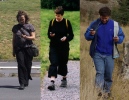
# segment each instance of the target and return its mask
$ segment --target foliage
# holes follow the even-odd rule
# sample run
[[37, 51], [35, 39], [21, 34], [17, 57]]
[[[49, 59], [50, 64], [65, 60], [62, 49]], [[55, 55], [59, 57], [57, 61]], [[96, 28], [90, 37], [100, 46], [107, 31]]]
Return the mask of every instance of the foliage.
[[117, 8], [113, 8], [112, 13], [112, 18], [119, 22], [120, 24], [124, 25], [124, 26], [129, 24], [129, 1], [127, 0], [121, 0], [123, 1], [119, 1], [120, 6]]
[[41, 8], [55, 9], [57, 6], [63, 6], [64, 9], [68, 11], [76, 11], [80, 9], [79, 4], [80, 3], [79, 0], [41, 0]]

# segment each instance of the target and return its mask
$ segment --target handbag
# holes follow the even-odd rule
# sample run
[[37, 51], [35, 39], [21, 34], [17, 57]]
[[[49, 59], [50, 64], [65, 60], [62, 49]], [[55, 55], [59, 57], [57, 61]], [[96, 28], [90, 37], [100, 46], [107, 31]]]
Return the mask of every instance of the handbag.
[[39, 51], [38, 47], [34, 44], [32, 44], [27, 48], [27, 52], [29, 56], [33, 57], [37, 57], [39, 55]]
[[39, 55], [39, 51], [38, 48], [35, 44], [31, 44], [31, 47], [30, 47], [32, 51], [32, 55], [33, 57], [37, 57]]

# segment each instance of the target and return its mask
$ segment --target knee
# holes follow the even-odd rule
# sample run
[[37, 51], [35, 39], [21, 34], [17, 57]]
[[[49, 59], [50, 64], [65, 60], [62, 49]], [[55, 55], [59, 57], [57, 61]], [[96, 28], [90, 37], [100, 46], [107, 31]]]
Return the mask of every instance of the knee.
[[56, 62], [50, 64], [51, 67], [58, 66], [58, 63]]
[[102, 71], [96, 71], [96, 76], [104, 76], [104, 72]]

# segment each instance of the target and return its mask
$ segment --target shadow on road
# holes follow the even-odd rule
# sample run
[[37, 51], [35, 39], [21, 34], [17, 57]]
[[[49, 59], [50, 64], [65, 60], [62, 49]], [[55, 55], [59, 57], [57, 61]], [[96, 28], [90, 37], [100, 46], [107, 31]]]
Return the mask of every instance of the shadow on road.
[[19, 89], [19, 86], [15, 86], [3, 85], [4, 86], [0, 86], [0, 88], [8, 88], [15, 89]]

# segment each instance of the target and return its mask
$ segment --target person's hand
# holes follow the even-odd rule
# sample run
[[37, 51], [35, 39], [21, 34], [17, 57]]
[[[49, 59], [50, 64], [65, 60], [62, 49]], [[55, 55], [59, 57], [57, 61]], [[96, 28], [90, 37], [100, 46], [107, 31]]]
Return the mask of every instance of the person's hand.
[[23, 38], [27, 38], [27, 36], [23, 34], [22, 35]]
[[65, 36], [59, 40], [63, 41], [62, 42], [66, 41], [66, 36]]
[[55, 33], [50, 32], [50, 36], [53, 37], [55, 36]]
[[119, 41], [119, 37], [117, 36], [115, 37], [113, 37], [114, 42], [118, 42]]
[[90, 34], [92, 35], [96, 35], [94, 34], [97, 32], [92, 29], [90, 29]]

